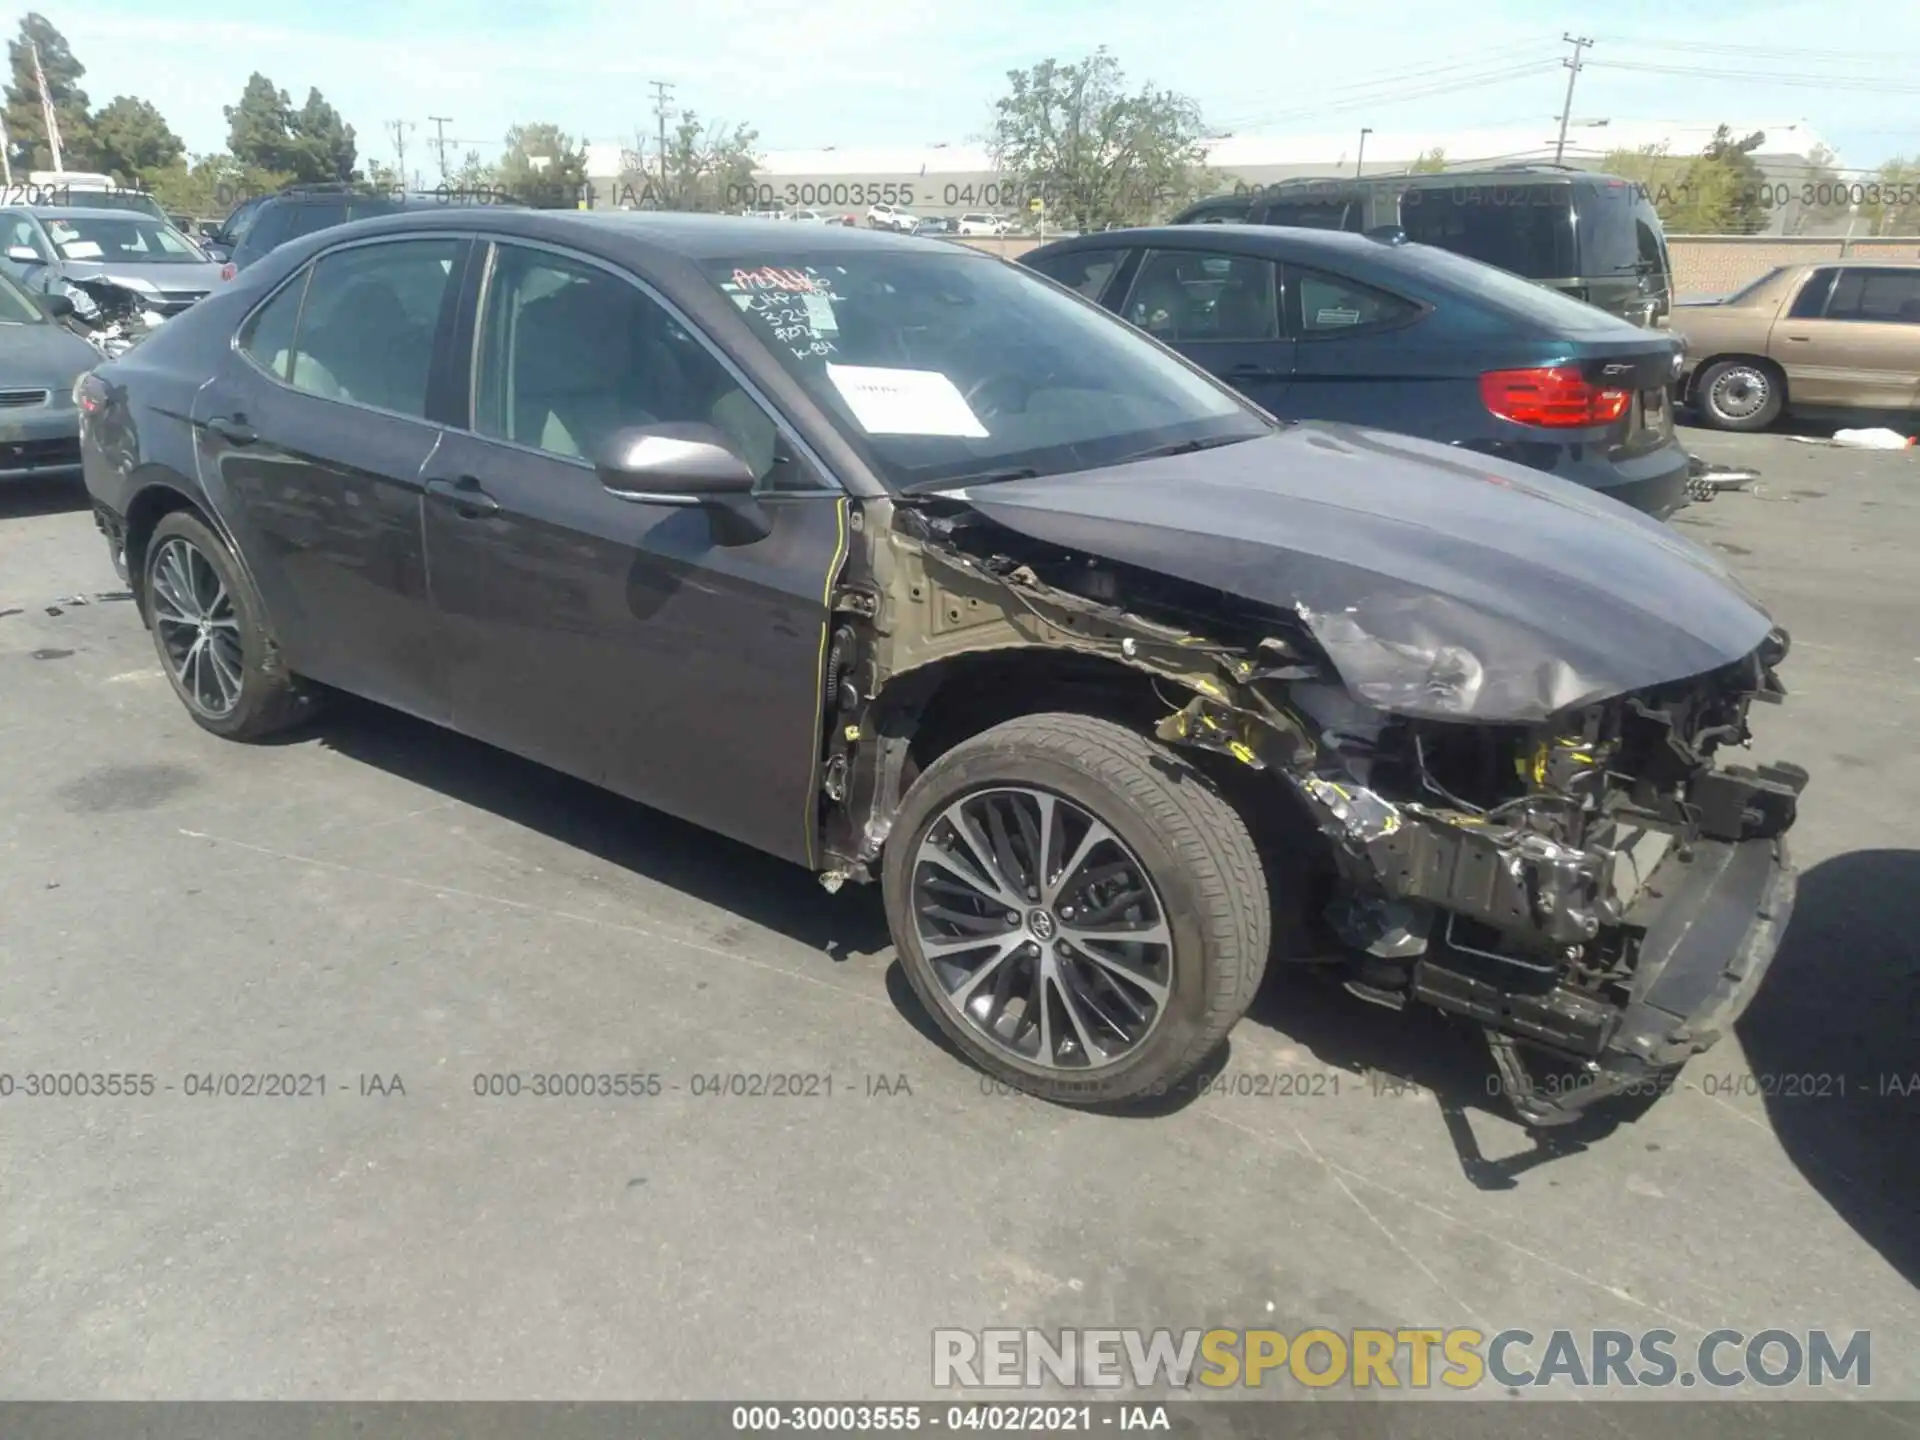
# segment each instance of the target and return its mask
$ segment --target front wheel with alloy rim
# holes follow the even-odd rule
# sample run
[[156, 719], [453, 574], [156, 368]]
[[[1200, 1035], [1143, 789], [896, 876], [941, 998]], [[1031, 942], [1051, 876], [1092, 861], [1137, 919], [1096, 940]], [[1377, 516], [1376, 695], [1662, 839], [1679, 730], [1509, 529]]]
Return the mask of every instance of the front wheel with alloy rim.
[[941, 756], [914, 782], [892, 829], [882, 876], [889, 921], [908, 981], [946, 1035], [976, 1064], [1014, 1086], [1060, 1101], [1094, 1104], [1163, 1093], [1197, 1068], [1245, 1012], [1265, 968], [1270, 920], [1266, 881], [1243, 819], [1200, 772], [1175, 752], [1119, 725], [1075, 713], [1018, 718], [984, 732]]
[[1695, 386], [1696, 405], [1702, 420], [1712, 428], [1746, 432], [1764, 429], [1779, 416], [1785, 398], [1779, 376], [1769, 367], [1746, 359], [1715, 362], [1702, 372]]
[[311, 696], [284, 667], [266, 630], [262, 606], [224, 543], [202, 520], [186, 511], [164, 515], [147, 542], [143, 572], [143, 595], [156, 650], [175, 691], [197, 723], [214, 734], [241, 741], [261, 738], [302, 720], [312, 705]]

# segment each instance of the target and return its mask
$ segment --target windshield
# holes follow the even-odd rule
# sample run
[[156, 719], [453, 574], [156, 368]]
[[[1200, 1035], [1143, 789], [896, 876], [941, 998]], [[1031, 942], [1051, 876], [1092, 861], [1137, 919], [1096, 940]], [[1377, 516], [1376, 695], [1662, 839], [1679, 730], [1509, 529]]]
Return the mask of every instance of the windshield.
[[925, 254], [885, 251], [815, 254], [773, 251], [706, 262], [707, 277], [737, 304], [752, 329], [890, 484], [913, 489], [1011, 471], [1045, 474], [1102, 467], [1163, 446], [1255, 438], [1274, 426], [1227, 391], [1117, 319], [1016, 266], [943, 247]]
[[47, 322], [45, 315], [29, 297], [4, 271], [0, 271], [0, 324], [34, 324]]
[[1574, 218], [1572, 186], [1563, 182], [1531, 185], [1466, 184], [1451, 186], [1410, 186], [1400, 199], [1400, 225], [1410, 239], [1491, 264], [1530, 280], [1577, 279], [1581, 273], [1574, 254]]
[[185, 236], [165, 222], [131, 215], [123, 217], [44, 217], [43, 222], [49, 236], [64, 260], [110, 264], [206, 264], [208, 258]]

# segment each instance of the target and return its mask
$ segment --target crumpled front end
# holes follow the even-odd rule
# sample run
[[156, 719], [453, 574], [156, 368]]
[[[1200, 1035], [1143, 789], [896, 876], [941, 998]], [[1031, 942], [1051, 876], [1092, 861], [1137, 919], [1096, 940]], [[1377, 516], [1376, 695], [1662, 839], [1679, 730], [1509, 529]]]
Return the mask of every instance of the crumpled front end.
[[[1326, 918], [1354, 957], [1348, 987], [1361, 997], [1395, 1007], [1419, 1000], [1483, 1025], [1511, 1101], [1533, 1123], [1556, 1123], [1604, 1096], [1650, 1087], [1721, 1037], [1756, 992], [1791, 911], [1795, 883], [1785, 841], [1807, 773], [1796, 766], [1723, 764], [1722, 751], [1749, 743], [1749, 706], [1784, 694], [1774, 670], [1788, 643], [1778, 629], [1748, 657], [1708, 674], [1614, 698], [1532, 726], [1459, 725], [1372, 711], [1333, 686], [1294, 684], [1286, 702], [1317, 731], [1312, 757], [1281, 771], [1326, 835], [1342, 881]], [[1553, 1066], [1552, 1080], [1536, 1084], [1526, 1051]]]

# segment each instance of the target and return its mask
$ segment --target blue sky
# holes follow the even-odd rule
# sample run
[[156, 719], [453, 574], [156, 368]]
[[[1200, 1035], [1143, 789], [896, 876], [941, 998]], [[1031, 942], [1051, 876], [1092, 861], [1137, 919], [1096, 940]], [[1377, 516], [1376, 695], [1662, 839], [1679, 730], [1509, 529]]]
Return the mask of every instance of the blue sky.
[[1167, 0], [816, 0], [805, 7], [759, 1], [532, 0], [507, 13], [441, 0], [282, 0], [273, 6], [200, 6], [190, 15], [128, 0], [91, 0], [46, 8], [88, 70], [84, 83], [96, 105], [122, 92], [151, 98], [195, 152], [224, 144], [223, 112], [258, 68], [299, 102], [317, 85], [358, 131], [362, 154], [392, 162], [387, 120], [411, 120], [409, 168], [427, 163], [430, 115], [452, 116], [447, 135], [491, 157], [514, 121], [546, 119], [587, 140], [627, 143], [653, 129], [651, 80], [671, 82], [675, 101], [708, 117], [756, 125], [766, 149], [961, 144], [983, 133], [1007, 72], [1049, 56], [1070, 60], [1105, 42], [1132, 79], [1188, 92], [1215, 126], [1244, 133], [1476, 128], [1536, 124], [1550, 137], [1565, 85], [1563, 31], [1595, 38], [1575, 94], [1574, 119], [1809, 122], [1855, 168], [1920, 149], [1920, 6], [1855, 1], [1715, 7], [1616, 0], [1603, 7], [1479, 0], [1470, 5], [1391, 5], [1378, 0], [1299, 0], [1232, 7], [1167, 4]]

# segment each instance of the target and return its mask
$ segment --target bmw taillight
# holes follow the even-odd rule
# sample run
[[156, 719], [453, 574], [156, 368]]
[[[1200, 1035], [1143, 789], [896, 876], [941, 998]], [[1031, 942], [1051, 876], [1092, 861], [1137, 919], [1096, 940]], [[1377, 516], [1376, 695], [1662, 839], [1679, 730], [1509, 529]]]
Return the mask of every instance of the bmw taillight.
[[1488, 410], [1497, 417], [1519, 424], [1550, 428], [1582, 428], [1611, 423], [1626, 414], [1632, 400], [1630, 390], [1598, 387], [1585, 380], [1574, 366], [1557, 366], [1486, 372], [1479, 378], [1482, 398]]
[[233, 280], [237, 274], [237, 267], [231, 262], [226, 262], [220, 269], [220, 279], [224, 282]]

